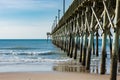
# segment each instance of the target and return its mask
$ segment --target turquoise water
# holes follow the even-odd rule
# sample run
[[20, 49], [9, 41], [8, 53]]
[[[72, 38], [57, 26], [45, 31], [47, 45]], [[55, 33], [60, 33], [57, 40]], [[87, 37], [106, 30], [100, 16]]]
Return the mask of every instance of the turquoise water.
[[51, 43], [51, 40], [40, 39], [34, 40], [36, 39], [32, 40], [33, 39], [29, 40], [25, 39], [17, 40], [7, 39], [9, 40], [0, 40], [0, 72], [16, 72], [33, 71], [52, 71], [52, 67], [54, 64], [55, 63], [68, 60], [68, 59], [63, 52], [59, 51], [61, 50], [57, 48]]
[[[30, 40], [24, 39], [19, 40], [15, 39], [14, 40], [12, 39], [6, 39], [8, 40], [3, 39], [5, 40], [0, 40], [0, 72], [17, 72], [40, 71], [53, 71], [53, 65], [56, 63], [66, 61], [71, 59], [67, 57], [65, 53], [58, 48], [52, 44], [51, 40], [41, 39], [28, 39]], [[106, 61], [107, 65], [106, 63], [107, 69], [107, 73], [109, 73], [110, 69], [110, 57], [109, 53], [110, 55], [109, 44], [109, 39], [107, 42], [107, 53], [108, 55], [106, 60], [107, 62]], [[99, 54], [101, 54], [101, 52], [102, 46], [101, 48], [102, 41], [103, 40], [99, 39]], [[101, 55], [97, 58], [99, 59], [98, 68], [100, 68], [100, 65]], [[92, 60], [93, 60], [97, 57], [92, 56]]]

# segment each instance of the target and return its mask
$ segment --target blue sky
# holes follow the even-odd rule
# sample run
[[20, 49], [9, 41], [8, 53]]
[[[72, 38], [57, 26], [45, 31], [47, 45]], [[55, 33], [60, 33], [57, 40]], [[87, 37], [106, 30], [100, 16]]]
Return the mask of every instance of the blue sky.
[[[64, 0], [0, 0], [0, 39], [37, 39], [46, 38], [46, 32], [51, 32], [51, 28], [55, 17], [57, 14], [58, 9], [61, 9], [62, 11], [62, 1]], [[74, 0], [66, 0], [66, 10], [72, 2]], [[62, 16], [62, 12], [61, 10], [61, 14]]]

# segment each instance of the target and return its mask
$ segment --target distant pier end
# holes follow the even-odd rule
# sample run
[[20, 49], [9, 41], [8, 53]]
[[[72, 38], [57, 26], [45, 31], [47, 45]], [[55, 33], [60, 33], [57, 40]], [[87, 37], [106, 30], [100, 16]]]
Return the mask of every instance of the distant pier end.
[[47, 39], [50, 39], [51, 37], [51, 33], [49, 32], [47, 32]]

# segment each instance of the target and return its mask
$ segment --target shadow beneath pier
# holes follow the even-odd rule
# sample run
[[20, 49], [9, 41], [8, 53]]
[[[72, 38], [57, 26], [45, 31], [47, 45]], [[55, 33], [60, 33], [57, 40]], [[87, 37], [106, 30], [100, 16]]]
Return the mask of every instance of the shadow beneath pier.
[[95, 65], [91, 65], [90, 70], [86, 70], [85, 66], [83, 66], [79, 63], [78, 63], [75, 61], [67, 61], [69, 62], [64, 62], [56, 64], [53, 68], [54, 71], [67, 72], [76, 72], [89, 73], [94, 73], [99, 74], [99, 72], [98, 65], [94, 64]]

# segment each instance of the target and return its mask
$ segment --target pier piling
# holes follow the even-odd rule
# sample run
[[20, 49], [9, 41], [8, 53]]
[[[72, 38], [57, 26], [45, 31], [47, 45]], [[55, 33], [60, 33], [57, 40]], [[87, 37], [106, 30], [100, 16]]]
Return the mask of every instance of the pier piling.
[[118, 56], [119, 42], [119, 35], [120, 27], [119, 29], [120, 25], [120, 24], [118, 24], [120, 21], [120, 0], [116, 0], [116, 7], [115, 14], [116, 12], [115, 21], [115, 28], [114, 33], [113, 37], [114, 35], [113, 41], [113, 45], [112, 54], [111, 67], [111, 71], [110, 80], [117, 80], [117, 66]]

